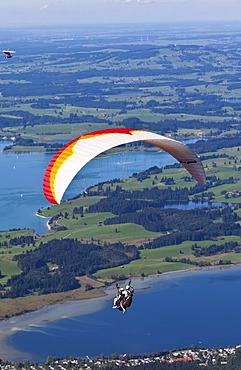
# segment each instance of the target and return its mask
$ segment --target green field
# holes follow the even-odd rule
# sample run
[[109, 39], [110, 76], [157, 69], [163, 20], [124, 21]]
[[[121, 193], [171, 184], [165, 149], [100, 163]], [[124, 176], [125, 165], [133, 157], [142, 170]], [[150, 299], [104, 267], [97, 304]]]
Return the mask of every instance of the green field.
[[[3, 277], [0, 280], [0, 284], [5, 284], [10, 277], [17, 274], [21, 273], [21, 270], [17, 267], [17, 262], [13, 260], [13, 256], [25, 253], [30, 250], [36, 247], [34, 246], [25, 244], [20, 246], [20, 245], [15, 246], [13, 245], [4, 246], [4, 242], [9, 242], [10, 239], [13, 239], [21, 236], [34, 235], [33, 230], [23, 229], [25, 230], [3, 231], [0, 232], [0, 242], [3, 246], [0, 246], [0, 270]], [[36, 245], [38, 245], [37, 237], [35, 235]]]
[[[195, 261], [210, 261], [215, 266], [220, 259], [225, 260], [230, 260], [234, 263], [241, 263], [241, 253], [230, 253], [222, 254], [206, 257], [195, 258], [191, 253], [191, 247], [194, 242], [185, 242], [178, 245], [173, 245], [166, 247], [159, 248], [151, 250], [142, 250], [140, 254], [140, 260], [133, 261], [123, 267], [119, 267], [97, 271], [94, 275], [98, 278], [108, 279], [114, 276], [116, 277], [124, 275], [128, 278], [129, 274], [134, 276], [139, 275], [149, 275], [158, 274], [170, 271], [198, 268], [197, 266], [189, 264], [174, 262], [165, 262], [164, 257], [181, 258], [185, 257]], [[215, 241], [215, 244], [219, 245], [229, 241], [240, 241], [240, 238], [236, 236], [228, 236]], [[207, 247], [214, 243], [213, 240], [199, 241], [198, 246]]]

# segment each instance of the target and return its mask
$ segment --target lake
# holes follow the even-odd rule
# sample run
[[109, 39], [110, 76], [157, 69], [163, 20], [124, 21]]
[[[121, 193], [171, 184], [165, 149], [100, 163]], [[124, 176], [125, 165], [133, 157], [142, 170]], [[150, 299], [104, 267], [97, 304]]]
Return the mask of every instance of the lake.
[[[166, 349], [182, 348], [194, 344], [200, 347], [220, 347], [241, 344], [241, 324], [240, 319], [241, 297], [239, 293], [241, 280], [241, 265], [226, 269], [208, 269], [165, 274], [155, 277], [151, 282], [151, 288], [144, 290], [137, 285], [132, 307], [123, 315], [120, 311], [112, 309], [112, 300], [104, 301], [99, 311], [89, 314], [79, 315], [75, 312], [75, 316], [67, 317], [71, 311], [71, 305], [65, 304], [61, 313], [63, 318], [54, 322], [44, 322], [35, 324], [36, 312], [24, 330], [20, 331], [11, 338], [11, 345], [14, 350], [20, 352], [13, 359], [20, 361], [27, 359], [34, 361], [43, 361], [50, 355], [59, 357], [68, 356], [97, 356], [103, 354], [108, 355], [114, 353], [120, 354], [129, 353], [134, 354], [149, 353]], [[19, 326], [15, 321], [13, 327]]]

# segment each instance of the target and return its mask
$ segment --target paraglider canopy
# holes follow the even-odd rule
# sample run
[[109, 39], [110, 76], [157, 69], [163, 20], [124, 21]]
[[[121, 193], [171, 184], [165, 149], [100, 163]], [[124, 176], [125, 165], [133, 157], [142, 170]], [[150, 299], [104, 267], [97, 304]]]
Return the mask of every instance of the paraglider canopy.
[[167, 152], [177, 159], [196, 180], [201, 184], [205, 184], [205, 174], [202, 163], [194, 151], [187, 146], [177, 141], [152, 132], [127, 128], [116, 128], [97, 131], [83, 135], [71, 141], [58, 151], [48, 165], [44, 176], [43, 185], [44, 194], [48, 201], [54, 204], [60, 204], [62, 198], [67, 188], [75, 176], [87, 163], [98, 155], [112, 148], [120, 145], [138, 141], [142, 141], [158, 147]]

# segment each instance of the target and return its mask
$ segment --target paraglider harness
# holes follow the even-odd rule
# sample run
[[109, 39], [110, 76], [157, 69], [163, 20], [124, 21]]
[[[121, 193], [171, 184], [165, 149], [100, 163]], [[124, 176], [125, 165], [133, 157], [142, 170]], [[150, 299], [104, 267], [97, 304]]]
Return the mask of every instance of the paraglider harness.
[[[125, 298], [121, 293], [119, 300], [117, 302], [117, 309], [121, 311], [123, 311], [122, 306], [125, 309], [131, 306], [133, 298], [134, 290], [133, 286], [131, 286], [131, 281], [129, 281], [129, 285], [130, 289], [128, 292], [128, 294]], [[120, 287], [119, 286], [117, 282], [116, 284], [116, 288], [119, 290]]]

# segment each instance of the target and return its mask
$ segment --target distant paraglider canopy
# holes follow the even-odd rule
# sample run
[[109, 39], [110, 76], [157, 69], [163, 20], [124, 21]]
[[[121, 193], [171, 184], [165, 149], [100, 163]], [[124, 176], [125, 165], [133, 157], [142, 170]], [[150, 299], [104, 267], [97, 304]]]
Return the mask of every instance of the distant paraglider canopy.
[[205, 174], [203, 166], [200, 160], [193, 150], [187, 146], [177, 141], [152, 132], [127, 128], [116, 128], [97, 131], [83, 135], [73, 140], [59, 150], [50, 162], [47, 168], [44, 176], [43, 185], [44, 194], [48, 201], [54, 204], [60, 204], [62, 198], [67, 188], [77, 173], [90, 161], [98, 155], [114, 147], [132, 142], [141, 141], [155, 146], [167, 152], [177, 159], [196, 180], [199, 184], [205, 184]]

